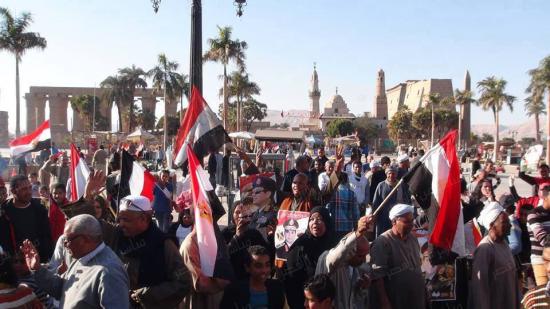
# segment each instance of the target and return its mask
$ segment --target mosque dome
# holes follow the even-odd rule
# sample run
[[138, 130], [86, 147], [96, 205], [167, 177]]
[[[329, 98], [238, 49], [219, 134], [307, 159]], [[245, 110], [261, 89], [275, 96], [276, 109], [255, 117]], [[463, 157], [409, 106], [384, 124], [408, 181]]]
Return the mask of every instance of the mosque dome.
[[330, 100], [325, 103], [325, 108], [327, 108], [331, 109], [335, 107], [344, 106], [346, 106], [345, 102], [342, 96], [338, 94], [335, 94]]

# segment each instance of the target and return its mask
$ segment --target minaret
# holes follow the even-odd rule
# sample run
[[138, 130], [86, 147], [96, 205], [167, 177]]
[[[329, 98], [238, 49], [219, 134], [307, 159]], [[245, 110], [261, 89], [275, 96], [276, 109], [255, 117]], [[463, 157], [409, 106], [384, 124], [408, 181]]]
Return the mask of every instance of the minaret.
[[[467, 144], [469, 140], [471, 129], [471, 108], [470, 104], [468, 104], [463, 107], [462, 123], [461, 127], [462, 131], [461, 138], [464, 144]], [[468, 70], [467, 70], [465, 75], [464, 84], [464, 90], [472, 91], [471, 90], [471, 78]]]
[[378, 75], [376, 85], [376, 94], [374, 102], [373, 110], [372, 114], [374, 118], [387, 120], [388, 114], [388, 110], [387, 99], [385, 91], [385, 73], [381, 68], [378, 72]]
[[311, 100], [310, 109], [312, 119], [313, 118], [317, 118], [320, 114], [319, 105], [321, 93], [319, 89], [319, 85], [318, 76], [316, 69], [316, 63], [314, 63], [314, 69], [313, 74], [311, 80], [311, 89], [309, 92], [309, 96]]

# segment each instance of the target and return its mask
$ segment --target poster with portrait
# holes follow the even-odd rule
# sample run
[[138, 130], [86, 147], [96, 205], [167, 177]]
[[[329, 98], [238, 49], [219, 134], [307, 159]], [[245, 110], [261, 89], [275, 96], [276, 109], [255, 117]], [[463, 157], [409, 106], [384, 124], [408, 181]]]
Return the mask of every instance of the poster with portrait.
[[272, 172], [267, 172], [263, 173], [244, 176], [241, 176], [239, 180], [239, 186], [241, 197], [244, 196], [249, 195], [253, 188], [253, 184], [256, 179], [260, 177], [266, 177], [270, 178], [274, 177], [274, 173]]
[[276, 251], [276, 260], [282, 261], [286, 261], [289, 248], [300, 235], [304, 234], [307, 228], [309, 216], [309, 212], [278, 210], [277, 223], [274, 240]]
[[442, 264], [440, 265], [433, 265], [434, 272], [428, 282], [427, 285], [428, 292], [431, 294], [431, 301], [441, 301], [456, 300], [456, 264]]

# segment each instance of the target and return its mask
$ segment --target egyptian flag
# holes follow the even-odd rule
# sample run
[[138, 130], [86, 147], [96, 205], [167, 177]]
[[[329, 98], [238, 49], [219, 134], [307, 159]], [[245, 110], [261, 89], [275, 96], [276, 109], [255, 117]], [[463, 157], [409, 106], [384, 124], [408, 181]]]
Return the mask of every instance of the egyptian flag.
[[195, 227], [197, 238], [197, 244], [199, 249], [200, 263], [202, 272], [209, 277], [213, 277], [218, 248], [214, 227], [214, 219], [207, 192], [212, 190], [212, 187], [208, 180], [207, 174], [202, 167], [194, 153], [188, 146], [187, 148], [187, 156], [189, 164], [189, 173], [191, 180], [191, 187], [194, 209]]
[[51, 136], [49, 120], [46, 120], [33, 132], [27, 135], [17, 138], [13, 140], [9, 143], [11, 155], [13, 157], [18, 157], [30, 152], [36, 152], [45, 149], [51, 148]]
[[211, 147], [218, 149], [226, 143], [232, 141], [223, 127], [221, 122], [210, 108], [196, 87], [192, 87], [192, 92], [191, 101], [179, 128], [177, 135], [174, 151], [174, 165], [181, 166], [187, 159], [187, 151], [188, 145], [193, 145], [192, 149], [198, 159], [201, 161]]
[[410, 191], [423, 209], [426, 209], [432, 206], [432, 201], [437, 202], [438, 212], [434, 227], [431, 233], [430, 242], [436, 247], [452, 251], [461, 256], [465, 255], [464, 225], [462, 215], [460, 193], [460, 174], [459, 163], [455, 146], [457, 133], [457, 130], [453, 130], [444, 137], [440, 142], [427, 152], [411, 170], [403, 177], [403, 181], [408, 184]]
[[153, 200], [153, 191], [155, 183], [154, 176], [136, 161], [133, 156], [129, 154], [126, 150], [122, 150], [121, 163], [121, 171], [120, 190], [124, 192], [120, 197], [123, 197], [129, 194], [134, 195], [140, 195], [146, 197], [151, 201]]
[[74, 144], [71, 143], [70, 162], [70, 175], [71, 179], [70, 186], [70, 191], [71, 201], [76, 201], [84, 195], [85, 188], [90, 172], [90, 171], [84, 159], [80, 157], [79, 152]]
[[51, 195], [50, 194], [49, 202], [50, 200], [48, 211], [48, 216], [51, 235], [53, 242], [56, 242], [59, 237], [64, 233], [64, 229], [66, 221], [66, 217]]

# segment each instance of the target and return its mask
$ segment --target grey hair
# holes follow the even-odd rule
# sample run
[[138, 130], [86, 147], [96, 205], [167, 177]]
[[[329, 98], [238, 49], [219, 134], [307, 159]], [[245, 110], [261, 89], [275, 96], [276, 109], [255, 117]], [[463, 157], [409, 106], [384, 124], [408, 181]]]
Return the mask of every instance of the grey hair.
[[74, 233], [89, 236], [98, 240], [101, 241], [102, 237], [102, 231], [101, 226], [98, 220], [94, 216], [87, 214], [82, 214], [74, 217], [67, 221], [66, 226], [66, 230], [69, 230]]

